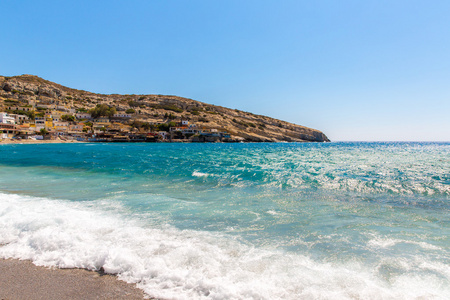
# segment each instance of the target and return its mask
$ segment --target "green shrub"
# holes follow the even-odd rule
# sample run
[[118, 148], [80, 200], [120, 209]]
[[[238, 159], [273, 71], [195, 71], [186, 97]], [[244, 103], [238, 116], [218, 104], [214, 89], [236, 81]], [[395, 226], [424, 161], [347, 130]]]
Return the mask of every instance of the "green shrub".
[[10, 103], [10, 105], [14, 104], [18, 104], [20, 102], [17, 100], [11, 99], [7, 99], [3, 101], [6, 103]]
[[128, 101], [128, 105], [131, 107], [139, 107], [141, 104], [139, 102], [131, 100], [132, 101]]
[[93, 118], [97, 118], [101, 116], [106, 116], [110, 117], [117, 113], [116, 109], [113, 107], [109, 107], [108, 105], [104, 104], [97, 104], [97, 106], [89, 111], [89, 112]]
[[177, 126], [175, 122], [170, 122], [167, 124], [168, 123], [159, 124], [156, 126], [155, 127], [160, 131], [164, 131], [169, 132], [171, 127], [175, 127]]
[[256, 125], [250, 122], [239, 121], [235, 119], [232, 120], [232, 121], [242, 126], [247, 127], [251, 127], [256, 128]]
[[165, 120], [166, 119], [172, 120], [177, 118], [176, 117], [176, 116], [171, 113], [170, 114], [166, 113], [164, 115]]
[[61, 118], [63, 121], [69, 121], [73, 122], [75, 121], [75, 117], [72, 115], [62, 115]]

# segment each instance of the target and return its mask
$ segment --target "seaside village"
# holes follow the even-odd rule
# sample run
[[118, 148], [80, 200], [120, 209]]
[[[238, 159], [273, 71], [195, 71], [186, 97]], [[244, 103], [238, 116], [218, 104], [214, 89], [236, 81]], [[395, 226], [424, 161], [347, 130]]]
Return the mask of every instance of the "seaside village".
[[100, 104], [91, 109], [78, 108], [76, 110], [70, 106], [53, 103], [43, 103], [39, 101], [30, 101], [26, 104], [16, 101], [5, 100], [4, 107], [0, 107], [0, 140], [10, 139], [15, 140], [31, 139], [36, 140], [82, 141], [91, 142], [229, 142], [233, 141], [228, 133], [212, 128], [205, 129], [184, 119], [177, 120], [172, 114], [166, 114], [161, 122], [148, 122], [140, 119], [133, 109], [117, 113], [116, 109], [105, 104]]

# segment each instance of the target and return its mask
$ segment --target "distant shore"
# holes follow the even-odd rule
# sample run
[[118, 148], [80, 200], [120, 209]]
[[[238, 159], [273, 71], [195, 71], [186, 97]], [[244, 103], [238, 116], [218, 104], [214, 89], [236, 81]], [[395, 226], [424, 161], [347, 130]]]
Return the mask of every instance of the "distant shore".
[[36, 266], [30, 261], [26, 261], [11, 259], [0, 259], [0, 299], [108, 299], [144, 299], [144, 293], [134, 285], [118, 280], [116, 276], [102, 274], [81, 269], [59, 269], [40, 267]]

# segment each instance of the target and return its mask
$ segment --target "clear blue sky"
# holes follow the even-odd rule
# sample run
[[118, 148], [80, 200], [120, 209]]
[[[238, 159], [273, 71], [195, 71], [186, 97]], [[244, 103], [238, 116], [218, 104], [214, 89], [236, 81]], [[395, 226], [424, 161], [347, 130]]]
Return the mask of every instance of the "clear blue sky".
[[321, 130], [333, 140], [391, 140], [450, 141], [450, 1], [379, 0], [279, 1], [188, 0], [146, 1], [34, 1], [6, 0], [1, 2], [0, 75], [33, 74], [70, 87], [102, 93], [139, 94], [166, 94], [182, 96], [209, 103], [270, 116]]

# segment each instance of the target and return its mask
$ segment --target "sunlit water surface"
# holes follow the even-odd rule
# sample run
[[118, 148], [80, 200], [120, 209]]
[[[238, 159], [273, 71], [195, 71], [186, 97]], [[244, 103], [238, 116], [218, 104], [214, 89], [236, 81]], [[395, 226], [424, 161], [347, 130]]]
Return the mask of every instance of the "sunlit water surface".
[[78, 144], [0, 145], [0, 256], [34, 260], [35, 264], [65, 268], [78, 267], [118, 274], [119, 278], [136, 284], [151, 296], [168, 299], [450, 299], [450, 143], [305, 143], [301, 144]]

